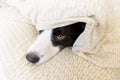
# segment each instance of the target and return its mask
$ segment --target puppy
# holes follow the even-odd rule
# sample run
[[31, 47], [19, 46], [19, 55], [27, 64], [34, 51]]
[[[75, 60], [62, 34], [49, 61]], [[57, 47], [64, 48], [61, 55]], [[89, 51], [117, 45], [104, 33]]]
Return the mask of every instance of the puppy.
[[[78, 22], [70, 25], [64, 26], [57, 26], [60, 28], [56, 28], [51, 30], [40, 30], [40, 34], [37, 38], [35, 42], [30, 47], [27, 51], [26, 58], [29, 62], [34, 63], [43, 63], [48, 60], [54, 56], [63, 49], [67, 47], [72, 47], [74, 43], [80, 34], [84, 31], [86, 23], [82, 22]], [[47, 6], [45, 5], [50, 6], [52, 5], [49, 5], [49, 0], [48, 1], [38, 0], [34, 1], [36, 0], [5, 0], [7, 1], [7, 4], [11, 5], [9, 6], [13, 6], [17, 9], [18, 9], [21, 14], [26, 18], [30, 20], [30, 24], [37, 26], [39, 23], [40, 25], [41, 20], [39, 22], [39, 19], [41, 19], [40, 14], [43, 12], [44, 14], [44, 10], [49, 8], [45, 7]], [[41, 1], [42, 3], [40, 6]], [[45, 18], [43, 17], [42, 17], [43, 19]], [[36, 29], [38, 30], [40, 29]]]
[[73, 24], [65, 26], [64, 26], [50, 30], [42, 30], [38, 31], [40, 32], [40, 34], [37, 38], [36, 40], [30, 48], [28, 49], [26, 57], [27, 60], [32, 63], [43, 63], [45, 62], [54, 56], [58, 53], [63, 49], [67, 47], [72, 47], [74, 43], [80, 34], [84, 31], [85, 27], [86, 24], [82, 22], [78, 22]]

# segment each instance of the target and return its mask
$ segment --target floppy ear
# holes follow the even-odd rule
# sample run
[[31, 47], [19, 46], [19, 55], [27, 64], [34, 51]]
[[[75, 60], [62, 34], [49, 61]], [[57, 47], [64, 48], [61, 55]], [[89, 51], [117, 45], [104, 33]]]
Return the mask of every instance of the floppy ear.
[[109, 28], [105, 28], [107, 27], [105, 25], [104, 27], [99, 24], [98, 26], [98, 22], [92, 17], [86, 17], [88, 18], [84, 18], [80, 21], [82, 21], [86, 22], [86, 26], [84, 31], [78, 38], [75, 42], [73, 46], [72, 51], [76, 54], [90, 61], [99, 66], [104, 67], [111, 67], [116, 68], [120, 67], [120, 56], [119, 51], [120, 53], [119, 49], [120, 45], [120, 38], [119, 40], [120, 35], [118, 35], [120, 32], [120, 28], [116, 29], [108, 35], [107, 36], [105, 31]]

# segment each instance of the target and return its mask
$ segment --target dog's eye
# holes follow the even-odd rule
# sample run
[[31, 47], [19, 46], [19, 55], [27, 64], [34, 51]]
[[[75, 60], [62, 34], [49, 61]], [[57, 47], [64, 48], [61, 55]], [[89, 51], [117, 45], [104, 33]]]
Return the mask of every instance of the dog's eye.
[[58, 40], [63, 40], [65, 37], [65, 35], [59, 34], [60, 35], [56, 35], [55, 38]]

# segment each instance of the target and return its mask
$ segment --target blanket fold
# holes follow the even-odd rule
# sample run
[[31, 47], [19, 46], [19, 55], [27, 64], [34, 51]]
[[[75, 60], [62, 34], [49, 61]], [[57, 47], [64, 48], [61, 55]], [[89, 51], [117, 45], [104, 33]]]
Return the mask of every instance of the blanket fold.
[[[116, 14], [120, 13], [120, 11], [119, 7], [120, 1], [116, 0], [109, 0], [111, 1], [103, 0], [73, 0], [75, 1], [69, 0], [45, 0], [31, 0], [19, 1], [18, 3], [14, 1], [13, 2], [13, 3], [9, 1], [9, 3], [12, 4], [17, 7], [22, 14], [30, 20], [32, 24], [36, 25], [36, 28], [39, 30], [44, 30], [56, 28], [71, 24], [78, 22], [85, 22], [86, 24], [85, 30], [84, 31], [78, 38], [74, 44], [73, 48], [72, 49], [74, 53], [94, 63], [99, 66], [106, 67], [112, 67], [117, 68], [115, 67], [120, 67], [120, 56], [119, 49], [120, 45], [119, 40], [120, 42], [120, 36], [119, 34], [120, 30], [119, 26], [120, 16]], [[119, 19], [116, 18], [118, 17]], [[26, 10], [27, 8], [27, 12]]]

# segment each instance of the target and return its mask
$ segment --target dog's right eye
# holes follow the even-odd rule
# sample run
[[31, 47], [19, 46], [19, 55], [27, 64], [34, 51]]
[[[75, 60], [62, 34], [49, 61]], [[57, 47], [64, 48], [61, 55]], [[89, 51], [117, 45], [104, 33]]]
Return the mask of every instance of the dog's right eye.
[[66, 35], [60, 34], [55, 36], [56, 40], [62, 40], [66, 37], [64, 36]]

